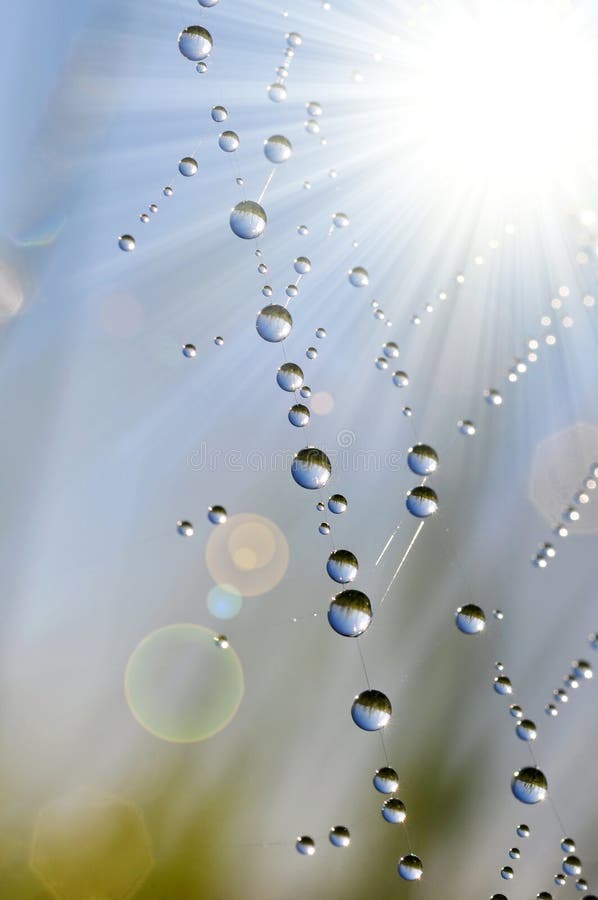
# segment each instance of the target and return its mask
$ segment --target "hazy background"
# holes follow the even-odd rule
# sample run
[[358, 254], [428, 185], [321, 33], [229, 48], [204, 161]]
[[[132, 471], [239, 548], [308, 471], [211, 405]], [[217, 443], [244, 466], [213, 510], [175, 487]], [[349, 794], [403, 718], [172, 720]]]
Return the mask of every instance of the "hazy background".
[[[2, 35], [0, 289], [3, 438], [1, 446], [3, 614], [0, 709], [0, 895], [13, 900], [57, 895], [68, 900], [111, 900], [122, 897], [233, 900], [487, 896], [502, 889], [498, 872], [513, 844], [523, 851], [507, 896], [524, 900], [549, 887], [561, 861], [561, 831], [547, 802], [529, 810], [511, 797], [509, 778], [530, 759], [507, 711], [517, 701], [540, 728], [535, 753], [559, 815], [577, 843], [589, 884], [598, 884], [596, 788], [596, 684], [583, 684], [553, 721], [543, 711], [575, 657], [592, 658], [586, 635], [598, 629], [596, 598], [598, 491], [561, 542], [550, 533], [598, 457], [597, 308], [583, 306], [582, 296], [597, 292], [595, 257], [580, 265], [575, 253], [595, 243], [574, 205], [538, 222], [534, 211], [476, 209], [472, 198], [429, 197], [417, 176], [417, 154], [396, 153], [391, 32], [403, 35], [417, 4], [345, 2], [326, 12], [317, 0], [277, 2], [228, 0], [204, 12], [195, 3], [57, 2], [50, 6], [12, 6]], [[139, 727], [124, 700], [123, 673], [133, 650], [148, 632], [181, 621], [226, 633], [241, 662], [246, 693], [232, 722], [210, 740], [186, 745], [163, 742]], [[385, 734], [390, 760], [399, 772], [413, 849], [425, 862], [422, 884], [406, 885], [396, 874], [397, 859], [408, 850], [404, 830], [383, 822], [371, 778], [383, 761], [379, 737], [357, 730], [348, 714], [353, 696], [366, 687], [356, 646], [331, 631], [324, 618], [334, 586], [324, 570], [331, 543], [317, 527], [328, 516], [336, 546], [354, 550], [361, 564], [358, 587], [370, 595], [376, 616], [361, 645], [372, 685], [388, 694], [395, 712]], [[270, 220], [262, 248], [275, 298], [283, 298], [295, 255], [306, 254], [314, 264], [291, 308], [296, 323], [284, 349], [303, 368], [312, 391], [331, 395], [333, 411], [313, 417], [306, 438], [285, 419], [290, 399], [274, 382], [282, 350], [257, 338], [254, 318], [263, 302], [253, 245], [231, 235], [228, 211], [242, 197], [234, 177], [243, 174], [247, 198], [257, 198], [270, 170], [260, 147], [276, 131], [292, 139], [295, 156], [277, 172], [264, 201]], [[239, 616], [225, 622], [208, 612], [208, 505], [271, 519], [289, 543], [288, 568], [272, 590], [244, 598]], [[381, 609], [380, 599], [418, 524], [405, 512], [404, 494], [419, 481], [405, 465], [405, 452], [417, 438], [435, 446], [442, 465], [432, 480], [441, 509], [425, 526]], [[296, 452], [308, 441], [337, 456], [329, 492], [346, 494], [350, 509], [338, 518], [316, 512], [317, 495], [300, 489], [272, 454]], [[179, 29], [200, 21], [214, 34], [214, 52], [204, 77], [177, 50]], [[277, 106], [265, 96], [291, 28], [304, 36], [288, 77], [289, 100]], [[400, 391], [373, 363], [385, 339], [397, 340], [411, 385]], [[210, 108], [224, 102], [242, 144], [233, 161], [218, 149]], [[480, 604], [489, 618], [485, 634], [467, 639], [454, 627], [454, 610], [465, 601]], [[504, 377], [531, 337], [539, 340], [538, 360], [512, 385]], [[302, 127], [308, 100], [322, 102], [324, 147]], [[492, 691], [494, 660], [502, 660], [515, 688], [511, 702]], [[351, 848], [338, 851], [327, 842], [328, 829], [340, 823], [351, 828]], [[546, 570], [533, 569], [530, 559], [547, 539], [559, 550]], [[293, 848], [297, 834], [311, 834], [319, 844], [314, 858], [301, 858]], [[179, 157], [196, 154], [201, 171], [189, 180], [176, 175]], [[353, 265], [367, 266], [371, 286], [351, 288], [345, 273]], [[351, 227], [326, 237], [332, 213], [347, 212]], [[504, 391], [502, 408], [487, 407], [482, 392], [492, 386]], [[120, 253], [116, 241], [126, 231], [138, 238], [134, 254]], [[377, 299], [393, 326], [373, 318], [370, 300]], [[456, 422], [473, 418], [477, 435], [459, 435]], [[161, 208], [146, 226], [137, 217], [153, 201]], [[193, 538], [176, 534], [178, 519], [194, 522]], [[398, 523], [402, 526], [379, 566], [374, 562]], [[521, 820], [534, 830], [527, 842], [514, 834]], [[185, 342], [197, 344], [196, 359], [181, 356]], [[308, 345], [318, 346], [318, 360], [304, 359]], [[549, 308], [563, 286], [562, 310]]]

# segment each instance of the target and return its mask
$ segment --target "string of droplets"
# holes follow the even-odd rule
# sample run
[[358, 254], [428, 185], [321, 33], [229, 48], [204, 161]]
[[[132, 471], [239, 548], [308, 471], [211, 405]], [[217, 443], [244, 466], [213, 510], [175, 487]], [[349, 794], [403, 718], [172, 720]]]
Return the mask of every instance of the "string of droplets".
[[[553, 530], [553, 534], [561, 539], [569, 536], [569, 526], [580, 520], [581, 514], [581, 508], [590, 502], [591, 492], [597, 489], [598, 464], [594, 463], [579, 489], [571, 502], [562, 513], [561, 520]], [[556, 556], [556, 549], [551, 542], [545, 541], [532, 559], [533, 565], [540, 570], [547, 567], [549, 562]]]

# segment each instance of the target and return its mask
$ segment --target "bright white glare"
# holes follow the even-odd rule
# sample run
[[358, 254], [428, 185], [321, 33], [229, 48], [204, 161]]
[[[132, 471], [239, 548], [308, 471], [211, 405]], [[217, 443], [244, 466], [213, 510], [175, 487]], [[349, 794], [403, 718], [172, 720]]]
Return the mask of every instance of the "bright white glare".
[[571, 200], [583, 194], [585, 184], [594, 176], [597, 131], [591, 98], [597, 80], [596, 21], [590, 30], [569, 2], [554, 0], [481, 0], [467, 4], [453, 0], [435, 4], [410, 39], [402, 45], [397, 88], [399, 95], [398, 124], [430, 186], [489, 191], [506, 201], [560, 193]]

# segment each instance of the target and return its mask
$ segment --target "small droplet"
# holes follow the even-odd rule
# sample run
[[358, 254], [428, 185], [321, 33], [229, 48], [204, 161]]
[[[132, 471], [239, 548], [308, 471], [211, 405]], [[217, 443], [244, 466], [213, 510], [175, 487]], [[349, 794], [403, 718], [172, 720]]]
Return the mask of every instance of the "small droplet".
[[190, 358], [195, 358], [197, 354], [197, 350], [194, 344], [185, 344], [182, 348], [182, 352], [185, 357]]
[[289, 408], [288, 416], [289, 422], [296, 427], [304, 427], [308, 425], [310, 420], [310, 411], [304, 404], [295, 404]]
[[512, 694], [512, 685], [510, 680], [506, 675], [502, 675], [494, 678], [493, 684], [495, 692], [501, 695], [508, 695]]
[[230, 645], [227, 636], [221, 634], [214, 637], [214, 644], [221, 649], [228, 649]]
[[514, 876], [514, 872], [511, 866], [503, 866], [500, 872], [501, 876], [504, 880], [512, 880]]
[[329, 498], [328, 503], [328, 508], [333, 514], [337, 515], [341, 514], [345, 512], [348, 506], [346, 498], [342, 495], [338, 494], [334, 494]]
[[369, 276], [367, 270], [359, 266], [349, 270], [349, 280], [352, 285], [359, 288], [366, 287], [369, 283]]
[[503, 404], [503, 399], [499, 391], [492, 389], [488, 389], [484, 391], [484, 395], [486, 402], [490, 405], [495, 406], [499, 406]]
[[515, 847], [510, 848], [510, 849], [508, 854], [511, 859], [518, 859], [521, 857], [521, 853], [519, 849]]
[[315, 101], [311, 101], [306, 104], [306, 109], [308, 113], [311, 117], [320, 117], [322, 114], [322, 108], [319, 102]]
[[563, 859], [562, 868], [564, 873], [569, 876], [579, 876], [582, 871], [582, 867], [580, 859], [574, 855], [568, 855]]
[[561, 849], [567, 854], [574, 854], [576, 851], [576, 844], [574, 840], [569, 837], [565, 837], [561, 839], [560, 845]]
[[268, 96], [272, 102], [279, 103], [285, 101], [287, 98], [287, 87], [281, 82], [274, 82], [268, 86], [267, 90]]
[[276, 134], [271, 136], [264, 141], [264, 153], [267, 159], [274, 164], [281, 164], [287, 161], [292, 156], [292, 144], [284, 135]]
[[223, 506], [217, 505], [208, 507], [208, 516], [209, 520], [212, 524], [219, 525], [225, 524], [227, 520], [227, 514], [226, 510]]
[[218, 105], [212, 108], [211, 113], [212, 120], [215, 122], [220, 123], [224, 121], [228, 118], [228, 111], [224, 106]]
[[333, 551], [329, 557], [326, 567], [328, 575], [337, 583], [344, 584], [354, 581], [357, 576], [359, 567], [358, 561], [355, 555], [350, 551], [343, 549]]
[[304, 275], [310, 272], [311, 268], [311, 261], [307, 257], [303, 256], [298, 256], [294, 261], [294, 268], [297, 273], [301, 275]]
[[236, 132], [230, 130], [226, 130], [219, 135], [218, 142], [219, 148], [228, 153], [236, 151], [241, 143]]
[[319, 530], [320, 534], [325, 535], [329, 535], [331, 530], [329, 523], [325, 522], [321, 522], [319, 526]]
[[330, 829], [329, 836], [330, 843], [334, 846], [343, 848], [349, 846], [350, 842], [350, 834], [349, 829], [344, 826], [336, 826]]
[[139, 218], [141, 222], [145, 224], [149, 222], [150, 220], [149, 215], [146, 213], [142, 213]]
[[215, 345], [218, 346], [223, 346], [224, 342], [224, 339], [220, 336], [216, 336], [214, 340]]
[[311, 856], [315, 854], [316, 849], [314, 840], [308, 836], [301, 836], [297, 838], [295, 846], [300, 855]]
[[409, 382], [409, 378], [406, 372], [402, 371], [395, 371], [393, 374], [392, 379], [395, 386], [402, 388], [408, 386]]
[[431, 446], [424, 444], [418, 444], [408, 450], [407, 462], [411, 471], [420, 476], [428, 476], [437, 470], [438, 464], [438, 456], [435, 450]]
[[185, 177], [189, 177], [193, 176], [197, 173], [198, 169], [198, 165], [196, 160], [192, 157], [183, 157], [179, 162], [178, 167], [179, 173]]
[[320, 449], [313, 447], [305, 447], [296, 454], [292, 462], [291, 471], [292, 477], [299, 486], [311, 490], [321, 488], [327, 483], [332, 471], [331, 463], [327, 455]]
[[178, 534], [185, 537], [189, 537], [193, 536], [194, 532], [194, 528], [191, 522], [184, 520], [179, 520], [177, 523], [177, 530]]
[[302, 224], [298, 226], [297, 230], [299, 235], [303, 236], [307, 236], [309, 234], [309, 230], [307, 226]]
[[196, 72], [199, 74], [204, 74], [208, 71], [208, 67], [206, 62], [202, 61], [201, 61], [196, 64]]
[[169, 186], [165, 186], [163, 190], [163, 195], [166, 197], [171, 197], [173, 194], [173, 188]]
[[399, 358], [399, 348], [397, 344], [393, 341], [389, 341], [383, 345], [383, 352], [385, 357], [392, 359]]
[[350, 223], [349, 217], [345, 213], [341, 212], [337, 212], [332, 217], [334, 226], [338, 228], [343, 228], [347, 227]]
[[118, 241], [118, 245], [120, 249], [126, 252], [130, 252], [135, 250], [136, 245], [135, 238], [130, 235], [126, 234], [119, 237]]
[[315, 334], [318, 339], [324, 339], [328, 336], [327, 335], [326, 329], [322, 327], [318, 327], [316, 330]]
[[311, 359], [315, 359], [317, 357], [318, 353], [317, 349], [314, 347], [308, 347], [306, 351], [306, 357], [311, 360]]
[[373, 780], [374, 787], [381, 793], [386, 794], [391, 794], [397, 792], [399, 785], [399, 779], [397, 773], [393, 768], [386, 766], [376, 770]]
[[517, 825], [517, 835], [524, 838], [529, 838], [531, 834], [531, 830], [528, 825], [524, 824]]
[[388, 822], [392, 824], [399, 824], [404, 822], [407, 815], [404, 803], [399, 798], [391, 797], [384, 801], [381, 811], [383, 818]]
[[338, 593], [331, 601], [328, 612], [328, 620], [331, 628], [341, 636], [350, 637], [357, 637], [366, 631], [372, 621], [372, 612], [370, 600], [363, 592], [351, 588]]
[[476, 428], [473, 422], [469, 420], [460, 420], [457, 424], [460, 432], [466, 436], [473, 436], [476, 432]]
[[516, 726], [515, 730], [518, 737], [522, 740], [528, 742], [536, 740], [537, 735], [537, 731], [534, 721], [527, 719], [522, 719]]

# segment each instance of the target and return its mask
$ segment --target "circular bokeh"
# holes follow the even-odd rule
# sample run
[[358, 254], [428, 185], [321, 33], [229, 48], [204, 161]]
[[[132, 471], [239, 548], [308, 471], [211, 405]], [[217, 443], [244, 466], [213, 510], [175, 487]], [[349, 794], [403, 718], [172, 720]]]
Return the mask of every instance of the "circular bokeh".
[[243, 603], [243, 599], [239, 591], [231, 585], [223, 584], [219, 584], [212, 587], [208, 593], [207, 598], [207, 606], [210, 613], [217, 618], [226, 620], [234, 618], [240, 612]]
[[206, 564], [211, 576], [216, 583], [235, 589], [244, 597], [257, 596], [273, 589], [283, 578], [288, 566], [289, 548], [285, 536], [275, 523], [264, 517], [253, 514], [238, 514], [229, 518], [227, 522], [213, 531], [206, 545]]
[[157, 630], [142, 640], [132, 653], [125, 671], [125, 695], [132, 714], [142, 727], [155, 736], [169, 742], [190, 743], [207, 739], [224, 729], [237, 712], [244, 693], [244, 680], [241, 662], [232, 648], [223, 649], [216, 644], [217, 633], [194, 624], [175, 624]]

